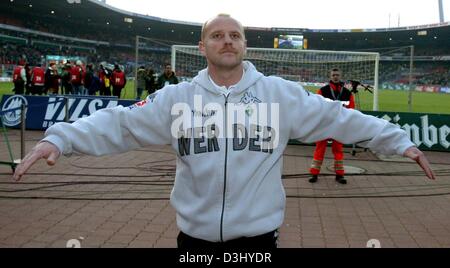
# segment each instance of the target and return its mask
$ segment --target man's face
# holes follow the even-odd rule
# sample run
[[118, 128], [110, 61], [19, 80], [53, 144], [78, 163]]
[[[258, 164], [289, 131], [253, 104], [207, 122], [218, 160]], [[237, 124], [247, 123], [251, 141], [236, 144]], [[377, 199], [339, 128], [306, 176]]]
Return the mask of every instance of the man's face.
[[237, 21], [231, 18], [225, 17], [217, 17], [209, 22], [206, 26], [204, 32], [203, 40], [199, 42], [199, 48], [202, 54], [207, 58], [208, 64], [223, 69], [233, 69], [241, 64], [246, 51], [246, 42], [243, 31]]
[[341, 75], [339, 71], [332, 71], [331, 74], [331, 81], [335, 83], [338, 83], [340, 81]]
[[165, 69], [164, 71], [167, 76], [169, 76], [172, 72], [171, 65], [167, 65], [166, 64]]

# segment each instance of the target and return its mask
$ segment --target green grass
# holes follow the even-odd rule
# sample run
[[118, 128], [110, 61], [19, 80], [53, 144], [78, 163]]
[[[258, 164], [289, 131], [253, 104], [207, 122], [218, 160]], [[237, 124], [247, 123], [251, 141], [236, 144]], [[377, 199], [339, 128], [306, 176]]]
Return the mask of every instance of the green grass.
[[[450, 94], [435, 93], [417, 92], [413, 91], [412, 98], [413, 108], [412, 112], [423, 113], [450, 114]], [[379, 111], [408, 112], [408, 92], [404, 91], [384, 90], [379, 90]], [[360, 104], [361, 110], [372, 110], [372, 96], [369, 92], [360, 91]], [[130, 81], [122, 92], [124, 99], [134, 99], [134, 82]], [[0, 83], [0, 101], [3, 94], [12, 94], [13, 83]], [[308, 88], [311, 92], [316, 92], [318, 88]], [[143, 97], [147, 96], [145, 92]]]
[[[417, 113], [450, 114], [450, 94], [421, 92], [413, 91], [412, 94], [412, 112]], [[408, 96], [409, 92], [405, 91], [391, 90], [379, 90], [379, 102], [378, 100], [379, 107], [378, 111], [395, 112], [409, 112], [408, 103]], [[360, 90], [359, 93], [360, 104], [361, 110], [371, 111], [373, 107], [373, 95], [367, 91]], [[312, 92], [316, 92], [319, 88], [307, 88]]]

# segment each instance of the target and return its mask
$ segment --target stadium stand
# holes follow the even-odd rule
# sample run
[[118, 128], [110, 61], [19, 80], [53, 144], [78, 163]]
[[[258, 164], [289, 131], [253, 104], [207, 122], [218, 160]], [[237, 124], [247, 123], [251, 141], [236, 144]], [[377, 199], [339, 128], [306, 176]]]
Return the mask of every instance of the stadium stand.
[[[145, 47], [141, 49], [138, 64], [148, 66], [160, 72], [165, 62], [170, 61], [170, 47], [175, 44], [196, 45], [200, 37], [201, 24], [177, 21], [136, 14], [111, 7], [99, 1], [83, 1], [79, 4], [71, 4], [66, 1], [50, 0], [46, 1], [28, 0], [16, 0], [0, 2], [0, 61], [3, 76], [11, 74], [12, 66], [24, 58], [31, 64], [44, 63], [45, 55], [76, 56], [86, 58], [88, 62], [96, 64], [103, 62], [124, 64], [127, 75], [132, 76], [135, 65], [135, 48], [136, 36], [143, 36], [152, 41], [146, 41]], [[285, 28], [264, 28], [248, 27], [246, 30], [249, 47], [273, 48], [274, 37], [284, 34], [302, 34], [308, 41], [308, 49], [324, 50], [363, 51], [376, 51], [380, 48], [396, 48], [414, 45], [414, 82], [418, 85], [432, 85], [447, 86], [450, 69], [450, 23], [397, 28], [374, 29], [324, 30]], [[380, 84], [396, 83], [401, 84], [408, 84], [409, 60], [408, 48], [393, 56], [381, 50], [380, 77]], [[286, 74], [300, 74], [305, 71], [298, 65], [281, 71]], [[323, 76], [316, 79], [323, 80]]]

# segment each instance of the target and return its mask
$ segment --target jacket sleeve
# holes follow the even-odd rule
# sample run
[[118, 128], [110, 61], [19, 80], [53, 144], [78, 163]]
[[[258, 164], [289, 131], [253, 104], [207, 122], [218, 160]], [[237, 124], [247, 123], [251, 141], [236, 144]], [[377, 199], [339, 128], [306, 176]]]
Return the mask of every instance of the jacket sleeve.
[[292, 83], [289, 92], [288, 105], [290, 113], [293, 117], [290, 134], [290, 139], [297, 139], [305, 143], [309, 143], [330, 138], [345, 144], [355, 144], [369, 148], [373, 151], [389, 155], [395, 154], [402, 155], [406, 149], [414, 145], [407, 136], [406, 132], [388, 121], [364, 114], [356, 110], [350, 109], [346, 109], [340, 102], [328, 100], [319, 95], [309, 93], [300, 86]]
[[78, 120], [71, 124], [67, 123], [58, 123], [47, 129], [44, 140], [52, 143], [57, 146], [61, 153], [65, 155], [69, 155], [74, 152], [97, 156], [101, 155], [124, 152], [144, 146], [152, 144], [157, 144], [162, 145], [171, 143], [171, 134], [170, 130], [172, 118], [171, 116], [172, 98], [175, 87], [173, 86], [160, 91], [156, 96], [150, 96], [144, 101], [135, 104], [129, 107], [118, 106], [113, 108], [106, 108], [98, 111], [87, 117]]

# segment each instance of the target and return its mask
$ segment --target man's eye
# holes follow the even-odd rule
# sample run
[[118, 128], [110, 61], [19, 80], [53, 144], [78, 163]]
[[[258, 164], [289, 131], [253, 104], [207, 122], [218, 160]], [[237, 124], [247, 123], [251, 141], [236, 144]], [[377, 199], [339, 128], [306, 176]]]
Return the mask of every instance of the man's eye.
[[221, 34], [213, 34], [212, 37], [214, 39], [219, 39], [221, 36]]
[[238, 34], [232, 34], [231, 37], [233, 39], [239, 39], [240, 37], [240, 35]]

